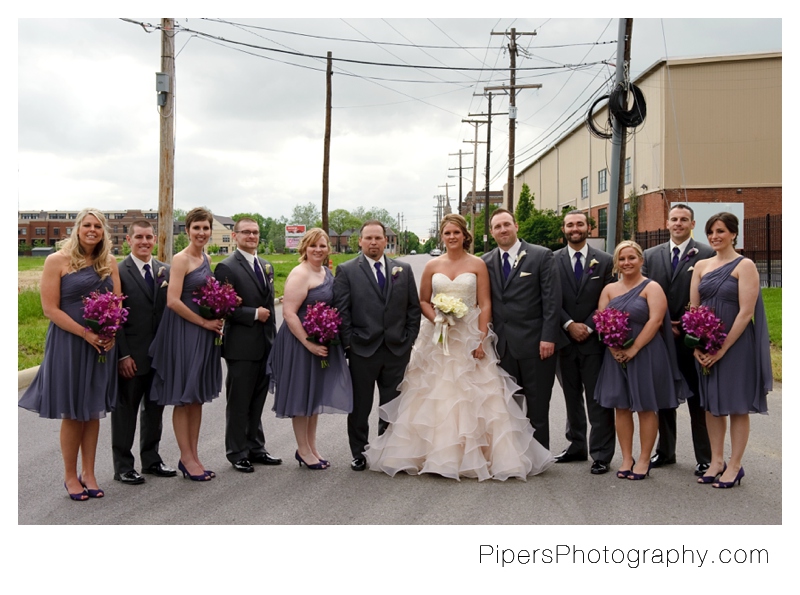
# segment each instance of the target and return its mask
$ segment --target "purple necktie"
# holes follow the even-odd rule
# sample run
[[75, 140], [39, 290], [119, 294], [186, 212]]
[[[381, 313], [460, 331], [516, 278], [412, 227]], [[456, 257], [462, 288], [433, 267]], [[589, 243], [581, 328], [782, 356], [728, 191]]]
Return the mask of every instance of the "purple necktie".
[[383, 291], [385, 287], [385, 277], [381, 270], [381, 263], [376, 262], [374, 265], [376, 270], [378, 283], [379, 287]]
[[672, 268], [673, 272], [677, 269], [679, 261], [679, 257], [680, 251], [679, 247], [674, 247], [673, 249]]
[[254, 271], [259, 283], [262, 288], [265, 287], [265, 280], [257, 257], [254, 261]]
[[143, 268], [145, 272], [144, 278], [152, 294], [154, 291], [155, 284], [150, 268], [150, 264], [144, 264]]
[[575, 255], [576, 263], [575, 261], [574, 274], [576, 280], [579, 284], [583, 275], [583, 266], [581, 260], [582, 255], [580, 252], [576, 252]]
[[503, 252], [503, 263], [502, 268], [505, 280], [509, 275], [511, 270], [511, 266], [509, 260], [509, 256], [508, 252]]

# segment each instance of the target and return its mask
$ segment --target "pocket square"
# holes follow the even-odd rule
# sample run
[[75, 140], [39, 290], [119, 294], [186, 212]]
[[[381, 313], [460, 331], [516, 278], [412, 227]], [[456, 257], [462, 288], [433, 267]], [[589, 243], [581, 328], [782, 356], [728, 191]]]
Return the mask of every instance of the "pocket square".
[[168, 283], [165, 279], [160, 286], [162, 288], [168, 287]]
[[528, 276], [532, 274], [533, 273], [527, 272], [522, 271], [519, 276], [522, 277]]
[[590, 280], [593, 280], [601, 278], [598, 276], [600, 275], [592, 277], [591, 276]]
[[694, 266], [692, 266], [688, 268], [687, 271], [688, 272], [692, 271], [694, 270]]

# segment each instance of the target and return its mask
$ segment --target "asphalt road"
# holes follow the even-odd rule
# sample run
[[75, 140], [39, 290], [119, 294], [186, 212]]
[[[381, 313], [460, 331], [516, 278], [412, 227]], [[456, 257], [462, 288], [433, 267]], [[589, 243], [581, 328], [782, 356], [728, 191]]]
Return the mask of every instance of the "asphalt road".
[[[45, 420], [18, 408], [18, 523], [59, 525], [228, 524], [316, 525], [698, 525], [737, 524], [774, 525], [782, 523], [781, 474], [782, 414], [781, 385], [768, 398], [770, 415], [754, 415], [745, 460], [746, 475], [740, 488], [724, 491], [695, 483], [687, 407], [678, 409], [678, 464], [652, 471], [651, 478], [640, 482], [619, 481], [612, 472], [603, 476], [590, 476], [588, 463], [561, 464], [527, 481], [456, 481], [435, 476], [386, 475], [370, 471], [358, 473], [350, 470], [345, 415], [321, 415], [317, 437], [322, 455], [332, 461], [332, 468], [320, 472], [298, 467], [293, 458], [295, 445], [290, 421], [276, 419], [268, 409], [262, 417], [269, 451], [285, 460], [279, 467], [258, 466], [254, 474], [240, 474], [231, 467], [224, 455], [225, 393], [204, 408], [200, 442], [201, 460], [218, 474], [216, 479], [200, 484], [178, 477], [165, 479], [148, 476], [145, 485], [129, 486], [113, 481], [109, 419], [102, 419], [96, 469], [107, 497], [82, 503], [70, 502], [62, 486], [62, 468], [59, 444], [59, 421]], [[551, 404], [552, 451], [557, 454], [567, 445], [561, 430], [566, 425], [562, 391], [556, 381]], [[161, 451], [164, 461], [176, 467], [179, 455], [167, 409]], [[418, 275], [429, 256], [421, 255], [407, 259]], [[377, 415], [374, 409], [371, 428], [375, 432]], [[622, 462], [618, 452], [611, 468]]]

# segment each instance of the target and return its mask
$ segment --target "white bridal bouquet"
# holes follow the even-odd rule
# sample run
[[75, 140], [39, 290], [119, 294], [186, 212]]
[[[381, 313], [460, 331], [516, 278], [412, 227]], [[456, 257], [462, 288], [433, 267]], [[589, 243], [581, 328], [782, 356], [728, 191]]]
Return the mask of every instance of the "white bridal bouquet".
[[442, 342], [443, 348], [444, 355], [449, 355], [448, 340], [447, 341], [449, 327], [454, 325], [456, 320], [464, 317], [469, 310], [466, 304], [459, 298], [442, 293], [433, 296], [432, 303], [435, 309], [436, 313], [434, 320], [435, 326], [433, 340], [434, 344]]

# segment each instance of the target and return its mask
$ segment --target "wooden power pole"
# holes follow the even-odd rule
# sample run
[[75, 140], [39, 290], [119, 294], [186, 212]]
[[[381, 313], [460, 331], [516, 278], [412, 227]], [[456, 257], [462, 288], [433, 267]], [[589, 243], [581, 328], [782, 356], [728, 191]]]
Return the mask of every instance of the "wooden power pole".
[[326, 83], [326, 112], [325, 121], [324, 144], [322, 187], [322, 226], [327, 234], [329, 231], [329, 220], [328, 216], [329, 204], [329, 177], [330, 155], [331, 117], [332, 83], [332, 52], [328, 51], [327, 56]]
[[[624, 125], [615, 118], [612, 118], [612, 157], [611, 162], [607, 241], [607, 251], [612, 253], [618, 244], [622, 241], [623, 233], [624, 209], [624, 164], [626, 156], [626, 138], [627, 130]], [[618, 30], [618, 50], [615, 86], [627, 90], [629, 79], [630, 49], [633, 19], [620, 19]], [[623, 90], [623, 97], [627, 98], [627, 93]]]
[[166, 76], [167, 91], [162, 91], [159, 96], [160, 114], [159, 192], [158, 233], [158, 256], [160, 260], [170, 263], [173, 253], [173, 218], [174, 196], [174, 157], [175, 153], [174, 134], [174, 98], [176, 86], [174, 52], [175, 54], [174, 38], [175, 34], [174, 19], [164, 18], [161, 23], [161, 74]]

